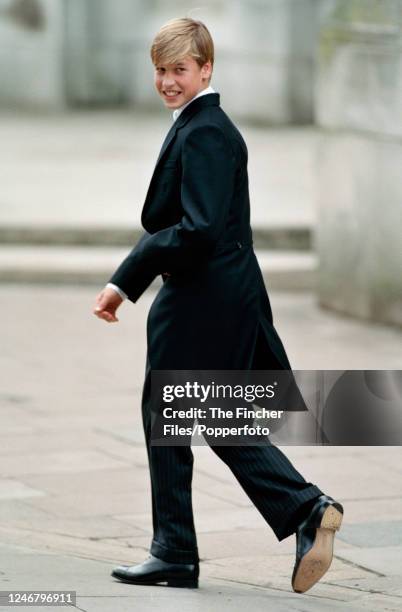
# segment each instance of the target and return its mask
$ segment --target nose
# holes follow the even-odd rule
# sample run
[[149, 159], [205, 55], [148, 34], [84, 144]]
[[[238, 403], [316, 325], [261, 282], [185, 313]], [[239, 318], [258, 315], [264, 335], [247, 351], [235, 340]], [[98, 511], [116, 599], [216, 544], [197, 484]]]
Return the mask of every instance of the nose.
[[173, 88], [175, 83], [174, 80], [175, 79], [169, 78], [165, 79], [163, 79], [163, 83], [162, 84], [164, 89], [169, 89]]
[[162, 84], [165, 89], [167, 89], [174, 86], [175, 85], [175, 81], [173, 77], [174, 76], [172, 76], [165, 74], [163, 79]]

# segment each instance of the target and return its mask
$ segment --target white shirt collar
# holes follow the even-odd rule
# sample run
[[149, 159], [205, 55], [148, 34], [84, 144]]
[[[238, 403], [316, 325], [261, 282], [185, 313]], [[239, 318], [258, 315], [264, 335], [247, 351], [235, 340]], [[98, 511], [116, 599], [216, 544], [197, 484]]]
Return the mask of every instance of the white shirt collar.
[[208, 86], [208, 87], [202, 90], [195, 96], [189, 101], [185, 104], [178, 108], [173, 111], [173, 121], [175, 121], [187, 105], [197, 98], [207, 94], [214, 93], [215, 93], [215, 90], [211, 87], [213, 86]]

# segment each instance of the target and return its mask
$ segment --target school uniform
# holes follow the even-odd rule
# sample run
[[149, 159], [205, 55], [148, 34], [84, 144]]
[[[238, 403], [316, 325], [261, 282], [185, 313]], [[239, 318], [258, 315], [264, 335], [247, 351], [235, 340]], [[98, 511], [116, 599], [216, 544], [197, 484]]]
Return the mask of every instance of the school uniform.
[[[164, 141], [156, 163], [140, 218], [146, 232], [110, 278], [109, 285], [135, 303], [155, 278], [161, 274], [164, 281], [151, 306], [147, 321], [147, 363], [142, 398], [142, 411], [152, 487], [153, 536], [150, 549], [151, 554], [165, 561], [175, 563], [198, 563], [198, 553], [191, 498], [193, 455], [190, 446], [151, 446], [150, 370], [291, 370], [290, 362], [274, 323], [269, 299], [253, 248], [247, 169], [248, 151], [242, 135], [220, 106], [220, 95], [208, 87], [182, 108], [175, 111], [174, 122]], [[226, 463], [247, 494], [281, 541], [295, 531], [300, 518], [300, 509], [323, 493], [318, 487], [306, 481], [279, 449], [269, 443], [265, 446], [211, 446], [212, 450]]]

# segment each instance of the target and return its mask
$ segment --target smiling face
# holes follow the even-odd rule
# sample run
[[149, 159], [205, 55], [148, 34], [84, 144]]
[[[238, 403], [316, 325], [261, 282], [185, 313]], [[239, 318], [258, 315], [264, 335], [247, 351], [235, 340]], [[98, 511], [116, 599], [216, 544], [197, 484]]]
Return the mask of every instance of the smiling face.
[[206, 62], [201, 68], [194, 58], [190, 56], [187, 56], [182, 59], [170, 64], [159, 62], [155, 67], [154, 80], [155, 86], [159, 94], [162, 98], [167, 108], [171, 109], [175, 109], [180, 107], [188, 102], [202, 90], [208, 86], [210, 77], [212, 72], [212, 66], [210, 61]]

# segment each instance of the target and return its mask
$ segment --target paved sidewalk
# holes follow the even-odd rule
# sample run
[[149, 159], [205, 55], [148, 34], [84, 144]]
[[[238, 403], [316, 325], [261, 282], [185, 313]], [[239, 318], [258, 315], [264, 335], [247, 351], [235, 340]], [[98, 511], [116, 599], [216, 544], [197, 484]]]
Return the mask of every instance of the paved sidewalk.
[[[140, 563], [147, 555], [151, 537], [150, 492], [140, 413], [140, 397], [144, 368], [146, 315], [154, 294], [148, 291], [136, 305], [125, 303], [119, 311], [120, 323], [107, 324], [90, 313], [97, 288], [89, 287], [2, 284], [0, 288], [2, 311], [0, 469], [0, 590], [22, 589], [77, 590], [77, 609], [89, 612], [113, 612], [163, 610], [203, 611], [208, 610], [236, 611], [245, 608], [251, 611], [402, 610], [402, 447], [287, 447], [283, 449], [304, 476], [341, 501], [345, 508], [345, 522], [336, 540], [334, 561], [325, 578], [304, 596], [293, 593], [289, 582], [294, 561], [294, 535], [279, 543], [226, 466], [206, 447], [195, 447], [194, 509], [201, 559], [201, 577], [199, 590], [133, 586], [119, 583], [109, 576], [114, 563]], [[287, 348], [296, 369], [330, 368], [335, 369], [401, 369], [401, 333], [393, 329], [352, 321], [317, 309], [312, 294], [271, 293], [275, 322]]]

